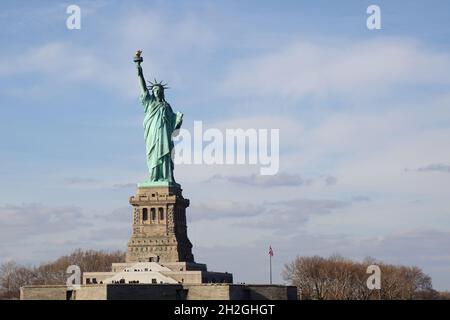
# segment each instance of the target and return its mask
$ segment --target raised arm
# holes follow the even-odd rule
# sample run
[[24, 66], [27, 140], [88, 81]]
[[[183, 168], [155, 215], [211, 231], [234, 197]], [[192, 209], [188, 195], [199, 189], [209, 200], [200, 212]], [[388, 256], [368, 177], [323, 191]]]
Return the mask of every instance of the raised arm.
[[146, 86], [145, 78], [144, 77], [142, 68], [140, 64], [140, 62], [136, 62], [137, 71], [138, 75], [141, 92], [142, 94], [146, 92], [148, 90]]
[[141, 52], [143, 51], [138, 50], [136, 53], [134, 60], [134, 61], [136, 64], [139, 81], [141, 92], [142, 94], [148, 91], [143, 73], [142, 66], [141, 68], [141, 63], [143, 60], [141, 56]]

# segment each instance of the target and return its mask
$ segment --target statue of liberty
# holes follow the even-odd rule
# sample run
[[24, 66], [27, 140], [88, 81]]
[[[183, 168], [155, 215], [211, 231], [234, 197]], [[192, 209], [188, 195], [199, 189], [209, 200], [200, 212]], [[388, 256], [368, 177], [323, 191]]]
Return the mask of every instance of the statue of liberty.
[[147, 164], [149, 172], [149, 178], [142, 183], [138, 184], [139, 187], [164, 186], [179, 186], [174, 179], [173, 172], [174, 166], [171, 155], [174, 145], [172, 139], [173, 132], [181, 127], [183, 114], [178, 112], [174, 113], [170, 105], [165, 99], [164, 90], [167, 89], [166, 84], [156, 81], [150, 82], [148, 87], [143, 75], [141, 64], [143, 60], [141, 56], [142, 51], [138, 50], [134, 58], [136, 64], [141, 91], [140, 96], [140, 100], [144, 108], [145, 117], [143, 122], [146, 151]]

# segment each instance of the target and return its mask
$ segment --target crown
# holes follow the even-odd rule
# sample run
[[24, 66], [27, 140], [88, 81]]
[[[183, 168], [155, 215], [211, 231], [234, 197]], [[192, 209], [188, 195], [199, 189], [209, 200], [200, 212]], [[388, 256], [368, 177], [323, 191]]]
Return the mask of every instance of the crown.
[[167, 89], [171, 88], [167, 86], [167, 83], [163, 83], [163, 81], [159, 82], [155, 79], [154, 78], [154, 82], [148, 81], [146, 81], [150, 84], [149, 85], [147, 88], [151, 90], [153, 87], [158, 86], [162, 87], [163, 89]]

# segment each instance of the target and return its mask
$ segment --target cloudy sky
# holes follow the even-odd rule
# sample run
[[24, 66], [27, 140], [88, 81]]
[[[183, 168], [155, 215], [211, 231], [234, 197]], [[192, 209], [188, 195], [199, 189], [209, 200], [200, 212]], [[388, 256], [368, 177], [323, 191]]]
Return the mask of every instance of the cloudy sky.
[[[416, 265], [432, 276], [435, 288], [450, 290], [450, 5], [449, 1], [254, 1], [81, 1], [62, 3], [54, 1], [1, 1], [0, 18], [0, 263], [11, 259], [30, 264], [49, 260], [77, 249], [126, 249], [132, 222], [128, 198], [135, 190], [135, 184], [145, 178], [146, 172], [142, 126], [143, 113], [138, 98], [139, 90], [132, 58], [136, 49], [142, 48], [146, 78], [164, 79], [171, 88], [165, 95], [175, 111], [184, 112], [184, 128], [191, 130], [195, 121], [203, 121], [204, 128], [280, 128], [280, 170], [277, 176], [259, 176], [259, 165], [179, 165], [174, 172], [192, 206], [188, 209], [189, 234], [197, 261], [207, 263], [211, 270], [234, 272], [235, 282], [268, 282], [268, 245], [274, 247], [274, 280], [282, 284], [282, 265], [300, 255], [328, 255], [336, 253], [358, 260], [370, 256], [390, 263]], [[369, 31], [366, 26], [366, 8], [375, 2], [381, 8], [382, 30]], [[74, 2], [81, 7], [81, 30], [66, 29], [66, 7]]]

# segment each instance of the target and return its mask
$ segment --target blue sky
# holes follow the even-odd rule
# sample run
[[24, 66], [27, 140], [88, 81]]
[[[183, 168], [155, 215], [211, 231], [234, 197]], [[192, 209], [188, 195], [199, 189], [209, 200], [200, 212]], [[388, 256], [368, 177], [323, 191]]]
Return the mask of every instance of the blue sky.
[[[2, 1], [0, 13], [0, 241], [0, 261], [13, 259], [31, 264], [53, 259], [76, 248], [124, 249], [130, 234], [131, 210], [127, 202], [136, 182], [144, 179], [146, 171], [142, 130], [142, 110], [138, 98], [139, 90], [132, 58], [136, 49], [143, 48], [143, 69], [148, 79], [155, 77], [169, 82], [167, 99], [175, 110], [185, 113], [183, 127], [191, 130], [195, 119], [212, 128], [280, 128], [280, 174], [267, 180], [255, 178], [259, 171], [257, 166], [179, 165], [174, 172], [192, 206], [188, 209], [189, 233], [197, 261], [207, 263], [212, 270], [234, 272], [236, 282], [267, 282], [267, 247], [273, 245], [275, 281], [281, 282], [282, 265], [298, 255], [326, 255], [338, 253], [358, 260], [370, 256], [392, 263], [419, 265], [432, 276], [436, 288], [450, 290], [450, 108], [449, 1], [290, 1], [83, 1], [62, 3], [55, 1]], [[382, 30], [369, 31], [366, 27], [366, 7], [374, 3], [381, 7]], [[81, 7], [81, 30], [66, 29], [66, 7], [73, 3]]]

